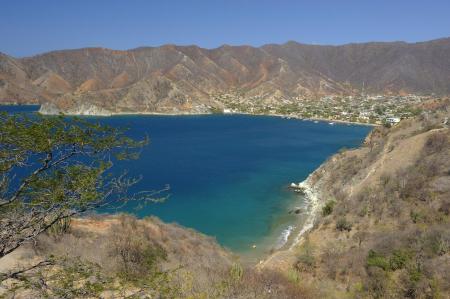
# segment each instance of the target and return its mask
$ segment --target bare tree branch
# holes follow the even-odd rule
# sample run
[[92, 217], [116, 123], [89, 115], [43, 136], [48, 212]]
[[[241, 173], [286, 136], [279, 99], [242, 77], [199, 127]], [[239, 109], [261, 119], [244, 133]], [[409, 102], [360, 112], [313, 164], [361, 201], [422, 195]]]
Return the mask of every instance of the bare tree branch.
[[26, 273], [31, 271], [35, 269], [47, 266], [54, 265], [53, 261], [47, 260], [43, 260], [38, 263], [28, 267], [6, 273], [0, 273], [0, 282], [11, 278], [18, 279], [23, 276], [27, 274]]

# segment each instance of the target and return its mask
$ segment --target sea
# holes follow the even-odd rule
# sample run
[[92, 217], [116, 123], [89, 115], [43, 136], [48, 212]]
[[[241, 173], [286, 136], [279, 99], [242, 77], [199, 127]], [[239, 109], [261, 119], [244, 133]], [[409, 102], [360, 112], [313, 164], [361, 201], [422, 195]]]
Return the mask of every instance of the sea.
[[[116, 127], [128, 128], [128, 135], [135, 138], [150, 137], [150, 143], [141, 152], [140, 159], [115, 165], [126, 170], [131, 175], [142, 176], [142, 180], [134, 188], [142, 190], [159, 190], [170, 185], [165, 202], [141, 206], [134, 202], [113, 211], [130, 213], [139, 217], [156, 216], [167, 222], [174, 222], [217, 239], [220, 244], [242, 257], [258, 258], [276, 249], [282, 248], [307, 215], [303, 208], [305, 204], [304, 195], [293, 192], [289, 187], [292, 182], [298, 183], [304, 180], [328, 158], [343, 148], [352, 148], [360, 145], [371, 128], [367, 126], [296, 119], [289, 119], [272, 116], [230, 115], [207, 115], [172, 116], [150, 115], [125, 115], [106, 117], [86, 117], [90, 120]], [[0, 106], [0, 111], [32, 113], [38, 111], [39, 106]]]

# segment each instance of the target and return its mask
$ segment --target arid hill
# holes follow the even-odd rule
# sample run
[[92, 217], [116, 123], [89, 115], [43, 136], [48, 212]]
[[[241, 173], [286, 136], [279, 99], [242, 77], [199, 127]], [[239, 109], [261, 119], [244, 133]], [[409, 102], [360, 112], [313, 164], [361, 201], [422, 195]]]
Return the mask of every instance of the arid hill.
[[28, 269], [33, 265], [41, 265], [0, 282], [0, 298], [182, 298], [264, 298], [268, 299], [311, 298], [311, 292], [295, 285], [284, 276], [272, 271], [259, 272], [251, 268], [244, 269], [237, 258], [217, 244], [214, 239], [175, 224], [166, 224], [154, 217], [139, 220], [131, 216], [117, 215], [73, 219], [70, 223], [55, 226], [49, 232], [38, 237], [35, 242], [26, 245], [0, 261], [0, 274], [19, 269]]
[[260, 267], [264, 269], [280, 269], [284, 272], [294, 271], [302, 284], [321, 290], [321, 298], [449, 298], [450, 294], [450, 200], [450, 101], [446, 99], [427, 103], [422, 107], [426, 110], [417, 118], [404, 120], [392, 128], [376, 127], [367, 138], [364, 146], [358, 149], [344, 151], [332, 157], [309, 177], [308, 181], [317, 193], [322, 204], [313, 228], [298, 245], [288, 250], [275, 253]]
[[196, 113], [222, 107], [222, 103], [214, 99], [214, 95], [229, 93], [236, 94], [244, 100], [250, 100], [256, 97], [264, 99], [275, 99], [328, 94], [350, 94], [362, 91], [384, 93], [427, 93], [450, 94], [450, 38], [419, 43], [409, 43], [399, 42], [350, 44], [339, 46], [327, 46], [309, 45], [290, 42], [280, 45], [269, 44], [258, 48], [249, 46], [223, 46], [213, 49], [206, 49], [195, 46], [183, 46], [167, 45], [159, 47], [147, 47], [124, 51], [97, 48], [57, 51], [31, 57], [18, 59], [5, 55], [0, 55], [0, 102], [30, 102], [51, 103], [44, 108], [47, 113], [62, 111], [77, 114], [81, 113], [148, 112], [177, 113]]

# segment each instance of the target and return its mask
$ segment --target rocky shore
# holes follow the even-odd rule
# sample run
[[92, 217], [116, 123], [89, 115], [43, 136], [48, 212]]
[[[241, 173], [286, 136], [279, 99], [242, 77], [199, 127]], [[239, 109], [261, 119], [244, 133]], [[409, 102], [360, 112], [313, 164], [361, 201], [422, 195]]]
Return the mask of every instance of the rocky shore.
[[320, 180], [317, 180], [318, 174], [323, 171], [322, 169], [324, 165], [323, 163], [321, 166], [312, 173], [303, 181], [295, 185], [296, 189], [301, 190], [302, 198], [305, 202], [305, 205], [303, 209], [306, 214], [306, 219], [299, 219], [299, 223], [294, 225], [299, 229], [295, 230], [292, 230], [292, 233], [286, 241], [286, 246], [281, 247], [266, 258], [260, 261], [256, 268], [260, 269], [264, 269], [266, 268], [284, 271], [292, 265], [295, 259], [295, 251], [297, 246], [303, 241], [306, 234], [313, 229], [315, 221], [319, 215], [321, 209], [325, 202], [325, 197], [321, 188], [321, 184]]

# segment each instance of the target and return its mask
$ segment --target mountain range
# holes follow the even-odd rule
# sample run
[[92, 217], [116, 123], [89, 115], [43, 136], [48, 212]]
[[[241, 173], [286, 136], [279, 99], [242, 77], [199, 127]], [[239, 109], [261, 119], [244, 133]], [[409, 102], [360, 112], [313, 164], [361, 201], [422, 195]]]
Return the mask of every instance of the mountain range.
[[42, 103], [46, 113], [96, 114], [109, 113], [200, 113], [224, 107], [219, 95], [230, 94], [245, 102], [260, 99], [281, 100], [326, 95], [350, 95], [359, 93], [363, 90], [368, 93], [389, 94], [402, 94], [406, 93], [450, 95], [450, 37], [420, 43], [392, 42], [374, 42], [334, 46], [301, 44], [293, 41], [281, 45], [270, 44], [259, 47], [226, 45], [213, 49], [207, 49], [196, 46], [165, 45], [160, 47], [143, 47], [125, 51], [100, 48], [89, 48], [55, 51], [24, 58], [16, 58], [0, 53], [0, 103]]

